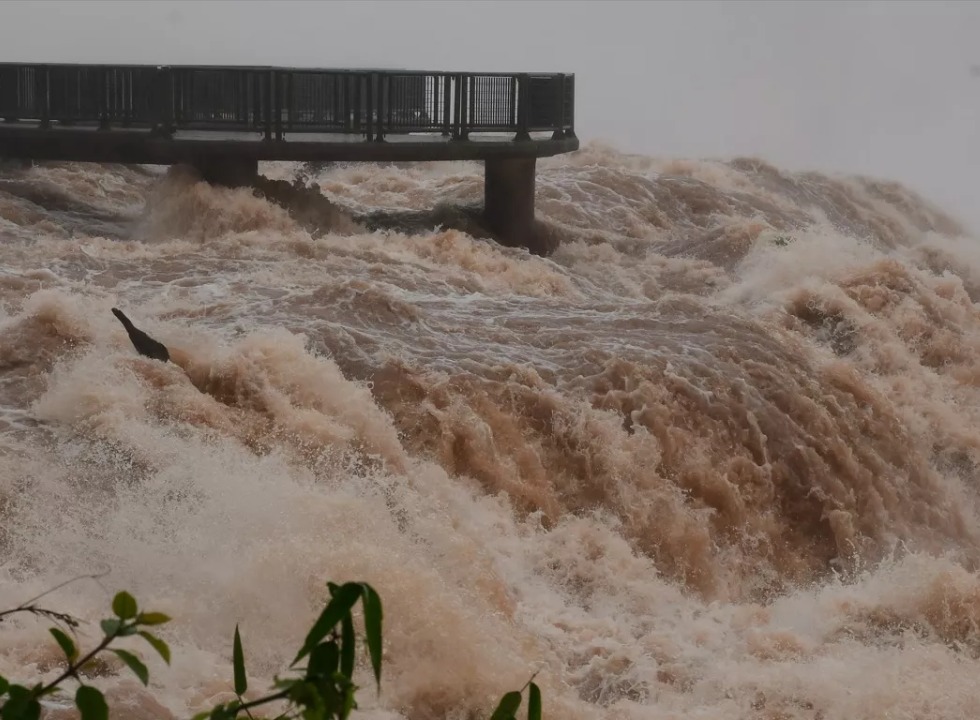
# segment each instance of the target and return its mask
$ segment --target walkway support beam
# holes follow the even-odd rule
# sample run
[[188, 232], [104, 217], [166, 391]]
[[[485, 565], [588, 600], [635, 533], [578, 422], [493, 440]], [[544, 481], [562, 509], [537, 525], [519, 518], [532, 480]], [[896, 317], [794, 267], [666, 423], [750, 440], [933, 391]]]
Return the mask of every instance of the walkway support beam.
[[543, 252], [535, 231], [535, 177], [536, 159], [532, 157], [492, 158], [485, 161], [484, 215], [488, 227], [502, 244], [514, 247], [523, 247], [535, 253]]

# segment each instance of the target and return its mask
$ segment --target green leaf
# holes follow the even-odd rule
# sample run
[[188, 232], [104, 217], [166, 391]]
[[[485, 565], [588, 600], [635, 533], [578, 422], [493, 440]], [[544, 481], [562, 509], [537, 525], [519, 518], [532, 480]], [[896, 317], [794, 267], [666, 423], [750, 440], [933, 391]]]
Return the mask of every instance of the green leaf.
[[339, 654], [337, 643], [330, 641], [319, 644], [311, 653], [307, 671], [307, 678], [317, 676], [330, 678], [336, 671], [338, 666]]
[[170, 664], [171, 656], [169, 647], [166, 642], [146, 631], [139, 631], [139, 635], [143, 637], [158, 653], [165, 661], [168, 665]]
[[206, 720], [211, 716], [211, 711], [203, 711], [193, 716], [192, 720]]
[[294, 664], [311, 652], [321, 641], [351, 609], [361, 595], [362, 590], [360, 585], [356, 583], [346, 583], [337, 591], [310, 630], [300, 651], [294, 660]]
[[127, 651], [116, 649], [110, 651], [115, 653], [137, 676], [145, 686], [148, 684], [149, 675], [148, 670], [139, 658]]
[[40, 713], [40, 705], [36, 698], [35, 694], [32, 690], [20, 685], [10, 685], [8, 688], [9, 698], [0, 709], [0, 719], [5, 720], [38, 720]]
[[113, 618], [114, 619], [105, 619], [101, 621], [100, 626], [106, 636], [113, 636], [117, 635], [122, 625], [121, 621]]
[[505, 694], [501, 699], [495, 711], [491, 717], [491, 720], [514, 720], [522, 700], [521, 693], [517, 691], [513, 691]]
[[50, 628], [49, 631], [54, 637], [63, 651], [70, 663], [77, 657], [77, 649], [72, 639], [59, 629], [57, 628]]
[[347, 678], [352, 678], [355, 665], [355, 647], [356, 641], [353, 620], [350, 614], [346, 614], [342, 620], [342, 630], [340, 652], [340, 672]]
[[542, 703], [541, 692], [538, 686], [533, 682], [531, 682], [529, 688], [528, 713], [528, 720], [541, 720], [542, 716]]
[[136, 601], [127, 591], [120, 591], [114, 598], [112, 604], [112, 608], [117, 617], [124, 620], [136, 617], [138, 609]]
[[247, 679], [245, 671], [243, 652], [238, 625], [236, 624], [233, 647], [233, 657], [234, 685], [236, 694], [240, 696], [246, 692], [247, 688]]
[[10, 686], [9, 682], [2, 676], [0, 676], [0, 695], [5, 694]]
[[108, 720], [109, 713], [107, 704], [102, 693], [96, 688], [89, 686], [80, 686], [76, 692], [75, 698], [75, 702], [81, 714], [81, 720]]
[[[317, 687], [317, 695], [313, 700], [313, 705], [308, 707], [304, 715], [310, 712], [310, 716], [333, 720], [342, 709], [343, 705], [343, 697], [342, 692], [334, 683], [327, 681], [321, 681]], [[320, 708], [322, 708], [323, 715], [315, 715], [315, 713], [321, 712]]]
[[136, 616], [136, 623], [142, 625], [157, 625], [169, 622], [171, 618], [164, 613], [156, 612], [150, 612], [146, 613], [141, 613]]
[[20, 715], [20, 720], [40, 720], [41, 708], [39, 701], [35, 697], [31, 697], [24, 705]]
[[382, 658], [382, 628], [383, 612], [380, 598], [375, 590], [368, 584], [362, 583], [363, 600], [362, 601], [367, 642], [372, 665], [378, 688], [380, 692], [380, 685]]
[[356, 686], [351, 685], [344, 689], [344, 693], [343, 706], [340, 713], [341, 720], [346, 720], [349, 716], [353, 709], [357, 709], [357, 705], [355, 696]]
[[304, 710], [302, 714], [304, 719], [313, 718], [323, 718], [326, 714], [326, 708], [324, 702], [324, 698], [314, 684], [309, 682], [301, 681], [293, 685], [289, 694], [289, 699], [295, 704], [302, 706]]
[[235, 714], [229, 710], [228, 707], [219, 704], [213, 708], [208, 717], [212, 720], [233, 720]]

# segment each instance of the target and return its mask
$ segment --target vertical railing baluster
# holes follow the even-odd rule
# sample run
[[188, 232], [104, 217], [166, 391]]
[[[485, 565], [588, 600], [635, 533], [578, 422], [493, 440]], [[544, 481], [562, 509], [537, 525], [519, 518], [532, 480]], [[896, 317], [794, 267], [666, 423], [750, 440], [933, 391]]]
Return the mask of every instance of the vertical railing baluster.
[[518, 111], [518, 131], [514, 139], [516, 141], [526, 141], [531, 139], [528, 131], [530, 120], [530, 78], [528, 74], [521, 74], [519, 77], [519, 91], [518, 96], [519, 100]]

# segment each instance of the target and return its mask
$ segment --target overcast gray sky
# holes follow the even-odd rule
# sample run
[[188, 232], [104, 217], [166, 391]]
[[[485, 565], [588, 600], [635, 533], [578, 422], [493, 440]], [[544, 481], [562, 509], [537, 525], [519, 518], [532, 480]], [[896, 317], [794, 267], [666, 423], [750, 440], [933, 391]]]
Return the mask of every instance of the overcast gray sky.
[[757, 156], [784, 168], [860, 172], [905, 182], [980, 228], [980, 77], [971, 77], [970, 66], [980, 64], [980, 2], [842, 2], [692, 2], [534, 1], [324, 2], [87, 1], [0, 2], [0, 61], [224, 63], [397, 67], [419, 69], [576, 72], [577, 132], [583, 140], [600, 139], [628, 152], [684, 158]]

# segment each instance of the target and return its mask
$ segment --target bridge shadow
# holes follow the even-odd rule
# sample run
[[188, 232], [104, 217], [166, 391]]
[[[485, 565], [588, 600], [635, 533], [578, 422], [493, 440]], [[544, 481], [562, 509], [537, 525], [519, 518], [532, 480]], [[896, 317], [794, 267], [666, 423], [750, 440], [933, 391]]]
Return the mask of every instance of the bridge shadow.
[[[506, 239], [495, 234], [487, 223], [482, 203], [466, 204], [441, 203], [432, 208], [416, 210], [377, 209], [373, 210], [353, 209], [326, 197], [312, 179], [324, 166], [303, 164], [295, 180], [280, 180], [253, 174], [236, 177], [226, 184], [250, 188], [255, 195], [281, 207], [315, 238], [329, 233], [356, 234], [362, 232], [396, 232], [411, 236], [423, 236], [446, 230], [456, 230], [479, 240], [507, 245]], [[95, 235], [121, 240], [131, 238], [143, 211], [131, 206], [122, 206], [65, 184], [65, 177], [31, 173], [33, 168], [71, 168], [73, 173], [79, 172], [72, 163], [19, 161], [0, 160], [0, 200], [19, 204], [18, 214], [37, 221], [46, 220], [61, 228], [66, 236]], [[163, 178], [184, 175], [196, 181], [204, 181], [202, 173], [191, 165], [174, 165], [161, 174], [159, 168], [136, 165], [102, 165], [145, 188]], [[557, 230], [540, 221], [535, 221], [532, 228], [538, 255], [549, 255], [559, 245]], [[81, 174], [79, 183], [97, 184], [98, 177]]]
[[[259, 175], [251, 180], [251, 186], [260, 196], [283, 207], [293, 219], [304, 227], [315, 237], [344, 228], [352, 223], [369, 231], [393, 231], [408, 235], [424, 235], [443, 230], [457, 230], [477, 239], [505, 244], [504, 239], [496, 235], [488, 226], [482, 205], [441, 204], [431, 209], [417, 210], [394, 210], [388, 209], [356, 212], [337, 203], [324, 196], [318, 187], [301, 177], [292, 181], [276, 180]], [[558, 236], [554, 229], [540, 221], [535, 221], [533, 230], [543, 251], [535, 254], [548, 255], [558, 248]]]

